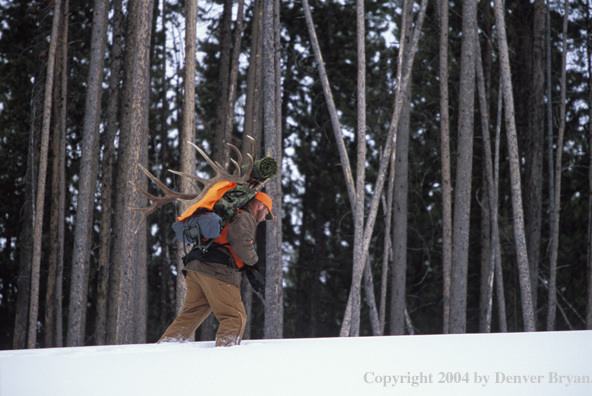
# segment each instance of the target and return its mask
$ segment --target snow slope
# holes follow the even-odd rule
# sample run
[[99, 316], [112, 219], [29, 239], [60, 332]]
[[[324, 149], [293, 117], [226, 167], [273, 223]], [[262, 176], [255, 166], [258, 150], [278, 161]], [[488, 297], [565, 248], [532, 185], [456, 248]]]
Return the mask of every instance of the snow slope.
[[213, 342], [87, 347], [7, 351], [0, 352], [0, 396], [50, 396], [133, 395], [150, 396], [190, 394], [197, 395], [394, 395], [592, 395], [592, 331], [554, 332], [344, 338], [263, 340], [243, 341], [241, 346], [226, 348], [213, 348]]

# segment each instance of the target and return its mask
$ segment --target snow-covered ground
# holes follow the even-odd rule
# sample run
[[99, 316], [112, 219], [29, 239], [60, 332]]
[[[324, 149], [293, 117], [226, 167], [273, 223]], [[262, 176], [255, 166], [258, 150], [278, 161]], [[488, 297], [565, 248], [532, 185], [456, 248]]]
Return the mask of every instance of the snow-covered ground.
[[592, 331], [525, 333], [305, 339], [260, 340], [244, 341], [241, 346], [226, 348], [213, 348], [213, 342], [63, 348], [9, 351], [0, 351], [0, 396], [55, 396], [127, 395], [153, 396], [190, 394], [195, 395], [395, 395], [592, 395]]

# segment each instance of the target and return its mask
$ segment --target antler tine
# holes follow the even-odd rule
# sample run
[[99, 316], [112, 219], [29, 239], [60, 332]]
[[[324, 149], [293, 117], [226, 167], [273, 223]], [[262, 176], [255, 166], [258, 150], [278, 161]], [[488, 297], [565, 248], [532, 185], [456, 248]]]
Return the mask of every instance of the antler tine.
[[210, 159], [207, 154], [196, 145], [193, 143], [189, 141], [186, 142], [188, 143], [196, 149], [208, 163], [216, 172], [218, 174], [223, 174], [227, 173], [225, 169], [221, 167], [221, 166]]
[[248, 135], [247, 134], [247, 138], [251, 141], [251, 157], [254, 158], [256, 157], [256, 142], [254, 138], [252, 136]]
[[149, 207], [143, 208], [129, 208], [132, 210], [140, 212], [144, 215], [133, 233], [137, 233], [141, 226], [146, 220], [147, 216], [157, 208], [167, 203], [179, 200], [184, 201], [194, 199], [197, 194], [187, 194], [176, 192], [170, 189], [140, 164], [138, 164], [139, 168], [164, 192], [165, 196], [163, 197], [157, 197], [144, 190], [132, 181], [129, 182], [141, 193], [153, 202]]
[[249, 135], [247, 135], [247, 137], [251, 142], [251, 153], [247, 153], [247, 157], [249, 158], [249, 161], [247, 169], [244, 176], [245, 180], [249, 180], [254, 164], [254, 159], [256, 146], [255, 139]]
[[237, 154], [238, 160], [236, 161], [235, 162], [232, 158], [230, 159], [233, 163], [237, 169], [237, 174], [240, 178], [242, 175], [242, 170], [240, 166], [242, 163], [242, 155], [240, 151], [239, 151], [237, 147], [229, 143], [225, 143]]
[[169, 169], [168, 171], [172, 173], [176, 174], [182, 177], [187, 177], [187, 178], [195, 180], [202, 184], [206, 185], [209, 183], [209, 179], [204, 179], [194, 175]]

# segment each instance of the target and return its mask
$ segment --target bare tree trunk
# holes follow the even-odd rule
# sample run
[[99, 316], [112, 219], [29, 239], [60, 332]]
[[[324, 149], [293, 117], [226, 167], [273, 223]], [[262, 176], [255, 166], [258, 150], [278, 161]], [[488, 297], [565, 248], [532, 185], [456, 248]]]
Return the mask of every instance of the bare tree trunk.
[[[116, 344], [133, 344], [134, 334], [133, 324], [135, 301], [135, 275], [134, 260], [136, 241], [134, 233], [138, 216], [128, 208], [138, 207], [138, 193], [129, 188], [129, 180], [139, 184], [139, 175], [137, 165], [140, 160], [141, 141], [146, 135], [146, 113], [148, 109], [149, 55], [153, 5], [151, 0], [137, 0], [132, 2], [128, 17], [128, 27], [126, 45], [134, 49], [128, 56], [125, 63], [126, 71], [126, 78], [124, 82], [124, 103], [129, 105], [122, 118], [119, 156], [117, 173], [116, 208], [114, 233], [116, 238], [112, 256], [113, 262], [119, 265], [115, 279], [115, 289], [109, 293], [115, 297], [109, 303], [113, 301], [116, 314], [115, 329], [112, 342]], [[126, 96], [125, 91], [129, 92], [129, 100]]]
[[103, 76], [106, 42], [108, 3], [104, 0], [96, 0], [94, 4], [92, 37], [91, 42], [91, 56], [88, 76], [84, 126], [82, 142], [81, 164], [77, 205], [75, 235], [73, 255], [68, 323], [67, 346], [78, 346], [82, 335], [85, 331], [85, 324], [82, 320], [85, 316], [82, 311], [87, 309], [84, 304], [85, 274], [89, 267], [95, 192], [97, 179], [98, 155], [95, 155], [98, 146]]
[[562, 57], [560, 107], [560, 116], [559, 127], [556, 151], [555, 166], [553, 177], [555, 178], [554, 204], [554, 208], [551, 239], [549, 287], [548, 307], [547, 316], [547, 330], [552, 331], [555, 327], [556, 305], [556, 273], [558, 253], [559, 235], [560, 202], [561, 184], [562, 158], [564, 136], [566, 119], [566, 89], [567, 37], [569, 1], [565, 0], [564, 5]]
[[[52, 145], [53, 158], [52, 163], [50, 232], [52, 243], [50, 247], [49, 266], [45, 304], [45, 347], [61, 346], [61, 333], [56, 335], [57, 322], [62, 321], [61, 312], [61, 277], [58, 279], [58, 268], [63, 269], [64, 251], [65, 193], [64, 189], [65, 181], [66, 114], [67, 76], [67, 41], [68, 25], [67, 21], [68, 9], [68, 2], [62, 3], [60, 30], [60, 35], [56, 51], [56, 65], [55, 78], [57, 82], [54, 87], [54, 117], [55, 121]], [[58, 297], [58, 282], [60, 293]]]
[[[547, 99], [547, 139], [548, 171], [549, 176], [548, 181], [549, 207], [548, 206], [549, 218], [549, 234], [551, 237], [553, 233], [554, 215], [554, 204], [555, 200], [554, 196], [555, 190], [553, 173], [554, 175], [554, 160], [553, 149], [554, 145], [553, 130], [552, 100], [553, 84], [551, 75], [552, 65], [551, 34], [550, 6], [548, 1], [546, 7], [546, 65], [547, 69], [546, 80], [547, 85], [546, 89]], [[550, 238], [548, 248], [550, 249], [552, 242]]]
[[[498, 306], [499, 327], [501, 332], [507, 332], [506, 308], [504, 292], [502, 268], [501, 263], [501, 249], [498, 230], [497, 239], [497, 243], [494, 244], [493, 248], [495, 251], [495, 277]], [[498, 91], [498, 105], [496, 127], [494, 170], [494, 198], [496, 202], [498, 201], [499, 189], [499, 158], [502, 116], [503, 109], [502, 94], [503, 86], [500, 80]], [[497, 202], [494, 207], [497, 211]]]
[[237, 85], [239, 63], [239, 59], [241, 51], [241, 43], [244, 15], [244, 0], [238, 0], [238, 10], [233, 43], [232, 60], [228, 93], [228, 99], [226, 117], [224, 134], [226, 143], [232, 143], [234, 120]]
[[[273, 209], [275, 220], [266, 224], [266, 268], [264, 338], [283, 338], [283, 282], [282, 259], [282, 232], [281, 228], [282, 218], [281, 208], [282, 204], [281, 177], [277, 177], [270, 180], [267, 186], [266, 191], [275, 203]], [[275, 30], [277, 26], [276, 19], [280, 16], [275, 14], [277, 10], [274, 0], [263, 0], [263, 49], [262, 53], [263, 71], [263, 123], [266, 155], [270, 155], [280, 163], [282, 158], [282, 134], [281, 125], [278, 121], [278, 109], [277, 102], [282, 99], [277, 97], [277, 84], [279, 84], [276, 66], [276, 51], [280, 51], [276, 37], [280, 32]]]
[[39, 295], [42, 230], [44, 211], [45, 190], [47, 170], [47, 164], [50, 122], [52, 106], [52, 94], [54, 75], [54, 69], [57, 43], [61, 16], [61, 0], [56, 0], [54, 4], [54, 12], [50, 45], [49, 51], [45, 87], [45, 94], [41, 146], [39, 164], [39, 169], [37, 187], [37, 194], [35, 206], [33, 238], [33, 255], [31, 269], [31, 293], [29, 311], [29, 321], [27, 343], [27, 347], [31, 349], [36, 347], [36, 343]]
[[451, 263], [452, 241], [452, 221], [451, 186], [450, 154], [449, 131], [448, 78], [448, 6], [448, 1], [440, 0], [440, 38], [439, 61], [440, 99], [441, 155], [442, 170], [443, 240], [442, 250], [443, 270], [443, 334], [449, 333], [450, 299], [450, 283]]
[[463, 18], [460, 91], [459, 108], [458, 156], [455, 192], [455, 204], [453, 224], [452, 261], [451, 273], [450, 333], [466, 333], [466, 312], [468, 265], [468, 253], [471, 193], [473, 140], [473, 124], [475, 85], [475, 58], [477, 53], [475, 49], [477, 32], [476, 25], [476, 17], [477, 3], [472, 0], [463, 1]]
[[[27, 171], [24, 179], [25, 189], [25, 197], [21, 215], [22, 226], [19, 236], [20, 263], [18, 277], [16, 282], [17, 290], [13, 344], [13, 349], [22, 349], [26, 347], [28, 327], [28, 317], [31, 281], [31, 272], [33, 245], [34, 214], [34, 202], [36, 194], [36, 184], [37, 175], [41, 125], [42, 124], [43, 92], [45, 73], [45, 65], [44, 58], [37, 53], [37, 58], [32, 92], [29, 136], [28, 140]], [[42, 36], [38, 35], [37, 41], [42, 40]]]
[[[147, 248], [148, 230], [145, 222], [137, 233], [134, 260], [134, 267], [135, 279], [134, 283], [135, 291], [134, 299], [135, 303], [133, 324], [134, 330], [133, 342], [139, 344], [146, 343], [146, 339], [148, 316], [148, 277], [147, 254]], [[146, 135], [141, 139], [140, 156], [139, 162], [148, 170], [148, 141], [150, 138], [148, 128], [141, 132]], [[138, 186], [146, 191], [148, 190], [148, 180], [142, 177], [138, 184]], [[139, 207], [148, 207], [146, 197], [139, 197], [138, 202]], [[145, 113], [145, 125], [148, 125], [148, 110]], [[149, 90], [149, 79], [146, 83], [146, 89]]]
[[384, 334], [386, 310], [386, 303], [389, 259], [392, 257], [391, 240], [391, 234], [393, 210], [393, 201], [395, 177], [395, 164], [394, 157], [392, 154], [391, 157], [388, 185], [385, 203], [383, 200], [383, 205], [385, 208], [385, 229], [383, 253], [383, 260], [381, 278], [380, 308], [379, 313], [380, 333]]
[[[181, 153], [180, 162], [180, 171], [184, 173], [195, 174], [195, 152], [187, 142], [194, 142], [195, 136], [195, 77], [196, 60], [195, 56], [197, 39], [196, 36], [197, 12], [197, 0], [192, 0], [187, 3], [186, 13], [185, 62], [184, 91], [183, 102], [183, 122], [181, 131], [180, 142]], [[177, 242], [177, 277], [176, 310], [177, 315], [181, 314], [186, 294], [186, 285], [185, 278], [182, 273], [182, 258], [184, 255], [184, 247], [182, 242]], [[189, 192], [192, 188], [191, 184], [187, 178], [181, 178], [180, 192]], [[180, 204], [178, 210], [180, 216], [188, 206], [184, 204]]]
[[[252, 39], [250, 52], [249, 67], [247, 75], [247, 89], [245, 107], [245, 116], [242, 147], [242, 152], [245, 163], [248, 160], [246, 154], [250, 147], [250, 142], [247, 136], [252, 136], [259, 145], [262, 141], [261, 136], [261, 100], [262, 91], [261, 76], [262, 71], [261, 60], [262, 32], [262, 0], [255, 0], [253, 10], [252, 35]], [[257, 148], [259, 153], [259, 146]]]
[[[354, 225], [354, 241], [362, 240], [364, 231], [365, 185], [366, 133], [365, 72], [366, 68], [365, 61], [365, 37], [364, 14], [364, 5], [363, 0], [356, 0], [357, 40], [357, 141], [357, 160], [356, 173], [355, 200], [352, 204]], [[361, 244], [355, 243], [353, 250], [353, 269], [352, 286], [350, 290], [350, 299], [352, 299], [352, 321], [349, 334], [351, 336], [359, 336], [360, 321], [361, 289], [362, 273], [356, 269], [365, 267], [367, 254], [363, 249]]]
[[498, 41], [502, 82], [506, 117], [506, 130], [508, 138], [508, 147], [510, 163], [510, 169], [512, 196], [514, 230], [520, 282], [524, 327], [524, 331], [535, 331], [534, 315], [532, 301], [528, 260], [524, 229], [524, 219], [521, 194], [520, 171], [520, 165], [518, 153], [517, 136], [514, 115], [514, 105], [509, 59], [502, 0], [494, 0], [496, 25], [498, 32]]
[[220, 59], [218, 81], [218, 97], [216, 111], [216, 119], [214, 133], [213, 160], [218, 162], [227, 170], [229, 161], [229, 149], [226, 143], [231, 143], [232, 136], [226, 136], [226, 123], [227, 115], [230, 110], [228, 106], [229, 80], [230, 62], [232, 46], [231, 28], [233, 0], [225, 0], [220, 29], [221, 29], [220, 38]]
[[[480, 332], [491, 332], [491, 325], [493, 298], [494, 276], [496, 273], [495, 269], [498, 264], [496, 261], [501, 256], [500, 252], [498, 220], [498, 186], [497, 181], [499, 164], [498, 159], [499, 141], [498, 134], [496, 134], [495, 170], [492, 162], [492, 158], [489, 129], [489, 106], [485, 86], [485, 79], [481, 57], [480, 45], [477, 38], [476, 45], [477, 54], [476, 61], [476, 66], [479, 98], [480, 102], [485, 164], [485, 172], [487, 184], [487, 193], [489, 206], [487, 216], [489, 216], [490, 234], [491, 241], [490, 244], [489, 255], [486, 259], [486, 271], [482, 271], [482, 276], [486, 277], [482, 281], [485, 285], [485, 289], [482, 293], [480, 324]], [[503, 300], [503, 287], [499, 290], [501, 294]], [[503, 307], [503, 316], [505, 319], [505, 307]]]
[[[589, 194], [589, 218], [588, 241], [588, 281], [587, 298], [586, 321], [586, 329], [592, 330], [592, 150], [590, 150], [589, 181], [590, 190]], [[589, 147], [592, 147], [592, 39], [591, 35], [588, 35], [587, 45], [588, 53], [588, 80], [589, 98], [588, 102], [589, 110]], [[589, 29], [592, 29], [592, 19], [589, 19]], [[590, 1], [588, 3], [588, 10], [592, 9], [592, 5]]]
[[[63, 294], [64, 249], [65, 239], [65, 216], [66, 194], [66, 136], [67, 128], [66, 124], [67, 114], [67, 85], [68, 75], [65, 70], [62, 74], [62, 100], [58, 106], [60, 110], [59, 116], [61, 121], [60, 149], [58, 155], [60, 159], [58, 165], [58, 172], [60, 175], [58, 183], [58, 194], [59, 198], [58, 207], [58, 224], [55, 242], [58, 246], [54, 304], [54, 318], [53, 322], [55, 327], [54, 332], [55, 336], [54, 343], [56, 347], [63, 347], [63, 310], [62, 306]], [[63, 65], [67, 66], [67, 41], [68, 23], [62, 23], [62, 36], [64, 45], [61, 53]], [[69, 13], [69, 2], [66, 1], [63, 8], [63, 17], [67, 22], [67, 17]]]
[[[395, 148], [395, 181], [393, 202], [393, 226], [392, 243], [393, 253], [390, 322], [390, 335], [405, 335], [406, 283], [407, 255], [408, 195], [408, 158], [411, 92], [411, 84], [408, 84], [406, 90], [402, 92], [402, 106], [397, 127], [397, 144]], [[413, 0], [407, 0], [404, 4], [403, 9], [401, 33], [405, 48], [409, 48], [412, 39], [413, 7]], [[412, 69], [406, 60], [413, 55], [407, 51], [403, 55], [403, 67], [410, 67], [402, 70], [403, 75], [409, 74], [411, 80]]]
[[120, 77], [122, 68], [123, 22], [124, 21], [121, 0], [115, 0], [113, 4], [113, 43], [111, 51], [111, 59], [108, 96], [109, 100], [107, 105], [106, 122], [104, 137], [104, 144], [101, 187], [101, 216], [100, 241], [97, 276], [97, 289], [95, 323], [95, 341], [97, 345], [104, 345], [106, 336], [107, 306], [109, 279], [111, 236], [111, 228], [113, 212], [113, 169], [115, 158], [115, 148], [114, 143], [118, 127], [117, 123], [120, 91]]
[[532, 77], [530, 95], [530, 108], [528, 112], [528, 130], [526, 138], [525, 157], [525, 168], [524, 199], [529, 203], [525, 207], [525, 220], [528, 256], [529, 258], [531, 287], [533, 307], [536, 322], [537, 302], [537, 292], [540, 250], [542, 209], [543, 163], [544, 121], [544, 48], [545, 26], [545, 4], [543, 0], [535, 0], [534, 5], [534, 20]]
[[[320, 78], [328, 108], [331, 121], [341, 159], [341, 164], [344, 174], [349, 198], [352, 205], [356, 202], [355, 197], [356, 195], [349, 160], [343, 139], [332, 95], [313, 23], [309, 5], [307, 0], [303, 0], [303, 5], [306, 21], [318, 68]], [[386, 141], [385, 152], [380, 164], [376, 186], [371, 203], [363, 241], [365, 251], [367, 251], [376, 216], [387, 168], [393, 145], [396, 145], [396, 127], [402, 106], [402, 93], [409, 82], [409, 75], [402, 76], [402, 54], [407, 50], [401, 44], [399, 58], [398, 79], [401, 83], [397, 87], [396, 103], [391, 122], [391, 127]], [[410, 50], [411, 53], [415, 53], [427, 5], [427, 0], [423, 0], [416, 25]], [[353, 298], [350, 292], [341, 328], [340, 335], [345, 336], [350, 334]], [[359, 276], [354, 275], [353, 279], [360, 279], [363, 266], [359, 266], [353, 270], [359, 273]], [[410, 57], [407, 63], [411, 64], [414, 57]], [[359, 288], [360, 284], [351, 286]]]
[[370, 321], [372, 329], [373, 336], [381, 336], [382, 334], [376, 302], [374, 291], [374, 285], [369, 256], [366, 254], [366, 263], [364, 267], [363, 280], [364, 284], [364, 288], [367, 304], [368, 302], [370, 317]]

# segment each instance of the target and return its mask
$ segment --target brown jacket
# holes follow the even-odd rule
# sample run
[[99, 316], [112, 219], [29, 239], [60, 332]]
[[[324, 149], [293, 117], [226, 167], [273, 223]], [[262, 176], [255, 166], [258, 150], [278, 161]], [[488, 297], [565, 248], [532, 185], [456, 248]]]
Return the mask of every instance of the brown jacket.
[[[258, 262], [258, 257], [252, 244], [255, 234], [257, 223], [250, 208], [246, 206], [243, 211], [236, 213], [230, 220], [228, 225], [227, 238], [229, 243], [238, 257], [243, 260], [245, 265], [253, 265]], [[240, 287], [241, 275], [228, 248], [222, 247], [217, 248], [230, 257], [231, 266], [219, 263], [209, 262], [204, 262], [197, 260], [193, 260], [185, 265], [184, 270], [199, 272]]]

